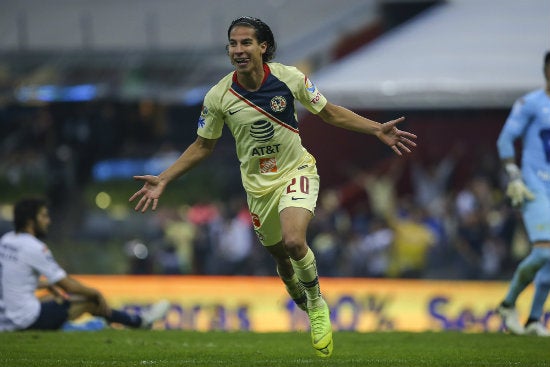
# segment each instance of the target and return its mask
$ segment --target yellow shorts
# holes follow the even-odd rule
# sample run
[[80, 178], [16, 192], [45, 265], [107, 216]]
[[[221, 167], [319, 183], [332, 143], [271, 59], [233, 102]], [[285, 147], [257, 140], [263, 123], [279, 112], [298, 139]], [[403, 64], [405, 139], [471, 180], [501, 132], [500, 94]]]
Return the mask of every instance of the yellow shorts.
[[270, 193], [261, 197], [253, 197], [248, 194], [248, 203], [255, 231], [259, 239], [264, 246], [271, 246], [276, 244], [282, 240], [282, 233], [279, 214], [282, 210], [288, 207], [296, 207], [305, 208], [314, 214], [319, 191], [319, 178], [315, 165], [310, 165], [296, 171], [295, 175], [290, 177], [285, 183]]

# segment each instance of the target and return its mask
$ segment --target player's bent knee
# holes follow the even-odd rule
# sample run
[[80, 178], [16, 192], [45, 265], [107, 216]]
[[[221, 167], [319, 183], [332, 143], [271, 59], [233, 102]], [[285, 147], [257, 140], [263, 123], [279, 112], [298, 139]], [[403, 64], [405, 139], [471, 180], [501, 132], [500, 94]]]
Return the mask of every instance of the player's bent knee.
[[296, 259], [302, 258], [306, 255], [308, 247], [305, 241], [301, 239], [295, 238], [288, 238], [290, 239], [285, 239], [284, 244], [285, 249], [291, 258]]

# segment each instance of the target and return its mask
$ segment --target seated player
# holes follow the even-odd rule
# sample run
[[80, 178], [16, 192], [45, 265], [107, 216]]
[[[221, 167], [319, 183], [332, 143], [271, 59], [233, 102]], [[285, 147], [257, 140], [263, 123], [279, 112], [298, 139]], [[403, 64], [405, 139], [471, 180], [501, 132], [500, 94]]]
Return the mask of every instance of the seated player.
[[[65, 322], [76, 319], [85, 313], [104, 318], [109, 323], [117, 323], [134, 328], [151, 328], [155, 321], [163, 318], [169, 310], [170, 304], [164, 300], [157, 303], [140, 315], [130, 314], [124, 311], [111, 309], [104, 297], [98, 290], [87, 286], [70, 276], [59, 266], [46, 245], [41, 239], [46, 235], [51, 222], [46, 201], [39, 198], [29, 198], [19, 201], [14, 208], [14, 230], [3, 235], [0, 239], [0, 331], [31, 330], [55, 330], [61, 328]], [[49, 300], [41, 301], [36, 294], [36, 290], [42, 288], [49, 289], [52, 295]]]

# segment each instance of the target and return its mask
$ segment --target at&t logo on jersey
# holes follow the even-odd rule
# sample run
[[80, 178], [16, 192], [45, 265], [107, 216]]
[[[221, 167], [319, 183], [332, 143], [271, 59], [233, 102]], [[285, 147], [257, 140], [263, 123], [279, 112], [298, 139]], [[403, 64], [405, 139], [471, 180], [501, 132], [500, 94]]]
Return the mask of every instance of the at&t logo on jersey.
[[275, 129], [269, 121], [260, 120], [253, 123], [250, 129], [250, 135], [256, 142], [264, 143], [272, 139], [274, 135]]
[[[273, 125], [268, 121], [260, 120], [253, 123], [250, 129], [250, 136], [257, 142], [261, 143], [265, 143], [269, 141], [274, 137], [275, 131]], [[282, 144], [274, 144], [270, 145], [257, 146], [253, 147], [251, 151], [251, 156], [259, 156], [270, 155], [275, 154], [279, 152], [279, 148]], [[264, 168], [261, 168], [261, 171], [269, 172], [271, 168], [266, 170], [265, 167], [271, 163], [267, 162]]]
[[287, 105], [287, 102], [285, 98], [281, 96], [276, 96], [271, 99], [270, 104], [271, 109], [275, 112], [280, 112], [284, 111]]

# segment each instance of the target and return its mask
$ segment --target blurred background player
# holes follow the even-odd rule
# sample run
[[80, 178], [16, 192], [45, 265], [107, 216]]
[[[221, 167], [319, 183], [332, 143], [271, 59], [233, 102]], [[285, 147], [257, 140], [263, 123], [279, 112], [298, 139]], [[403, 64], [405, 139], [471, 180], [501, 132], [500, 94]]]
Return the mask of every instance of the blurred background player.
[[[541, 322], [543, 307], [550, 289], [550, 52], [546, 52], [543, 69], [546, 82], [545, 88], [533, 91], [516, 101], [498, 139], [497, 145], [499, 154], [510, 180], [506, 192], [513, 206], [520, 207], [528, 237], [533, 246], [528, 256], [519, 264], [514, 274], [507, 294], [498, 309], [506, 328], [513, 334], [529, 334], [541, 336], [550, 336], [549, 332]], [[534, 280], [535, 291], [529, 316], [525, 326], [520, 323], [515, 306], [519, 294]], [[522, 147], [521, 170], [516, 164], [514, 142], [521, 137]]]
[[[140, 315], [130, 314], [123, 311], [111, 309], [104, 297], [98, 290], [88, 287], [70, 276], [59, 266], [47, 246], [41, 239], [45, 237], [51, 222], [46, 201], [40, 198], [28, 198], [18, 201], [14, 208], [14, 230], [3, 235], [0, 239], [0, 331], [29, 330], [59, 330], [65, 322], [76, 319], [85, 313], [104, 318], [109, 323], [117, 323], [134, 328], [150, 328], [155, 321], [164, 317], [171, 305], [164, 300], [157, 303]], [[48, 289], [53, 297], [44, 297], [50, 299], [41, 301], [35, 294], [37, 289]]]
[[144, 182], [144, 186], [131, 197], [130, 201], [140, 197], [135, 209], [144, 212], [151, 206], [155, 211], [159, 199], [168, 183], [183, 175], [212, 153], [226, 123], [236, 141], [237, 154], [241, 165], [241, 176], [254, 226], [259, 239], [275, 260], [278, 272], [290, 295], [300, 307], [307, 312], [310, 320], [312, 343], [319, 357], [331, 356], [333, 347], [329, 308], [321, 294], [315, 257], [306, 241], [306, 233], [315, 209], [319, 188], [319, 180], [315, 159], [306, 151], [301, 142], [294, 103], [296, 99], [307, 109], [332, 125], [366, 134], [374, 135], [400, 155], [416, 145], [412, 140], [416, 135], [397, 129], [396, 125], [403, 121], [404, 117], [382, 124], [362, 117], [345, 108], [329, 103], [310, 80], [296, 68], [269, 62], [274, 56], [276, 44], [270, 27], [260, 20], [252, 17], [242, 17], [233, 21], [228, 29], [227, 53], [236, 70], [225, 77], [206, 94], [198, 124], [197, 138], [175, 162], [158, 176], [147, 175], [133, 177]]

